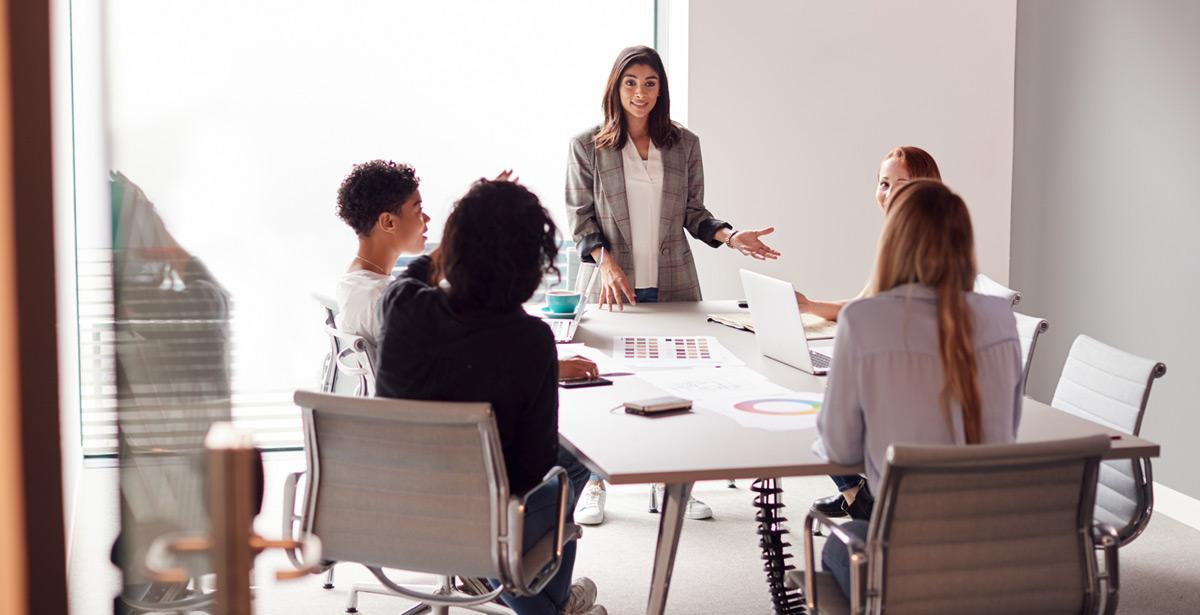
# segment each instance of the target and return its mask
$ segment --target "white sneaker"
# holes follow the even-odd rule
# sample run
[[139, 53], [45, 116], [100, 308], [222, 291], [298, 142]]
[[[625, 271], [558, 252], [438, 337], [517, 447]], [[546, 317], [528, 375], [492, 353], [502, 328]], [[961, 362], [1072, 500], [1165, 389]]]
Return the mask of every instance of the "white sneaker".
[[[699, 520], [709, 519], [713, 517], [713, 513], [710, 506], [694, 497], [689, 496], [684, 515], [686, 519]], [[656, 484], [657, 501], [660, 511], [665, 499], [665, 488], [660, 484]]]
[[563, 608], [562, 614], [572, 615], [590, 613], [594, 605], [597, 594], [597, 588], [594, 582], [590, 579], [586, 577], [581, 577], [574, 580], [570, 588], [570, 593], [567, 601]]
[[585, 488], [581, 496], [580, 502], [574, 513], [574, 521], [582, 525], [598, 525], [604, 521], [604, 513], [606, 498], [606, 490], [596, 485], [590, 485]]
[[693, 497], [689, 497], [685, 511], [685, 518], [696, 520], [711, 519], [713, 515], [711, 508], [705, 503]]

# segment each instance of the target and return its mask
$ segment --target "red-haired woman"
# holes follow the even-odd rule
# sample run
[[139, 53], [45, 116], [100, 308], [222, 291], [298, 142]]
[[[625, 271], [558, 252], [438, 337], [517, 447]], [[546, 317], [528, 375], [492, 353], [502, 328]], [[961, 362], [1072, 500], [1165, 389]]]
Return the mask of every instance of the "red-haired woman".
[[[923, 178], [941, 180], [941, 175], [937, 163], [931, 155], [923, 149], [912, 146], [902, 146], [889, 151], [882, 161], [876, 175], [876, 201], [882, 212], [886, 215], [888, 199], [892, 192], [910, 181]], [[850, 300], [828, 301], [809, 300], [801, 293], [797, 292], [797, 302], [802, 312], [811, 313], [831, 321], [837, 320], [840, 310]], [[865, 287], [859, 298], [866, 295]]]

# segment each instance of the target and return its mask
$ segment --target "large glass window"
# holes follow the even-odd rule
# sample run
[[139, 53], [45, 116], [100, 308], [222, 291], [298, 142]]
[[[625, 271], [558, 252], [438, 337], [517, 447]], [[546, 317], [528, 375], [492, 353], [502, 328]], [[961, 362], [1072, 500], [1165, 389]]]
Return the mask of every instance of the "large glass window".
[[[213, 0], [125, 0], [107, 3], [72, 3], [75, 108], [107, 111], [76, 114], [77, 209], [80, 286], [80, 340], [84, 446], [87, 453], [107, 453], [115, 448], [116, 379], [113, 360], [112, 247], [132, 228], [142, 233], [137, 257], [119, 266], [145, 273], [145, 257], [161, 257], [153, 282], [165, 290], [205, 287], [187, 298], [205, 307], [195, 320], [203, 322], [214, 308], [227, 323], [188, 323], [207, 346], [227, 329], [232, 416], [269, 448], [300, 445], [299, 421], [290, 397], [294, 389], [317, 386], [321, 359], [328, 345], [313, 292], [332, 294], [334, 281], [355, 255], [355, 235], [333, 214], [337, 187], [353, 163], [381, 157], [410, 163], [417, 169], [435, 243], [451, 203], [475, 179], [512, 167], [561, 222], [568, 138], [600, 122], [600, 104], [607, 71], [623, 46], [654, 43], [653, 0], [581, 1], [324, 2]], [[126, 335], [154, 337], [153, 329], [133, 327]], [[113, 199], [124, 204], [114, 216]]]

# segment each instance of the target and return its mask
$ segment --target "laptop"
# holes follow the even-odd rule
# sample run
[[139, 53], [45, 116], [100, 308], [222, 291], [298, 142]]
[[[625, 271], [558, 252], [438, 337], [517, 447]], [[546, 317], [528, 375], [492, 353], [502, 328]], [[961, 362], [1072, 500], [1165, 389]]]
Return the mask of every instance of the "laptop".
[[586, 308], [586, 304], [581, 297], [581, 302], [577, 308], [575, 316], [570, 319], [546, 319], [545, 322], [552, 330], [556, 343], [568, 343], [572, 342], [582, 316]]
[[597, 268], [591, 266], [585, 287], [581, 291], [580, 301], [577, 306], [575, 316], [570, 319], [545, 319], [546, 324], [550, 327], [554, 335], [556, 343], [568, 343], [572, 342], [582, 317], [587, 308], [587, 300], [593, 288], [596, 279], [600, 277]]
[[740, 273], [746, 298], [749, 304], [760, 351], [762, 355], [815, 375], [826, 375], [831, 362], [832, 346], [810, 349], [792, 284], [787, 282], [742, 269]]

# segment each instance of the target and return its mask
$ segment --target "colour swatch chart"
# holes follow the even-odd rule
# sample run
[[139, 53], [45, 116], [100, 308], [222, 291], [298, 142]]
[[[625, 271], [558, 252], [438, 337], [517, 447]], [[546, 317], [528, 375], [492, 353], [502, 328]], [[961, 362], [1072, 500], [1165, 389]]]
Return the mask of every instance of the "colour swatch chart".
[[725, 363], [731, 363], [732, 355], [710, 336], [628, 336], [615, 338], [613, 352], [614, 358], [632, 365], [647, 367], [667, 367], [710, 366]]

